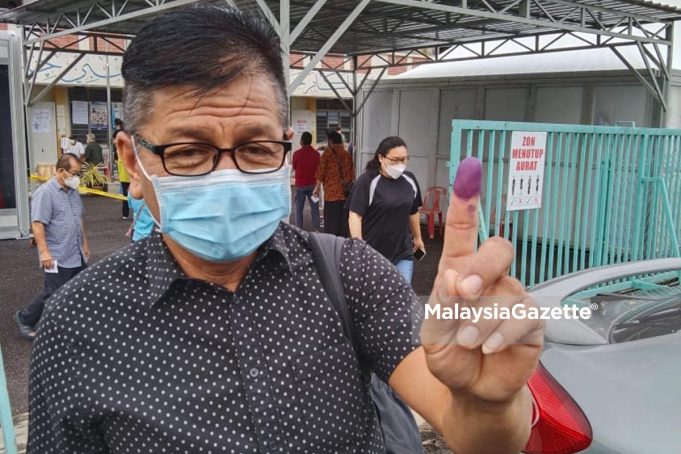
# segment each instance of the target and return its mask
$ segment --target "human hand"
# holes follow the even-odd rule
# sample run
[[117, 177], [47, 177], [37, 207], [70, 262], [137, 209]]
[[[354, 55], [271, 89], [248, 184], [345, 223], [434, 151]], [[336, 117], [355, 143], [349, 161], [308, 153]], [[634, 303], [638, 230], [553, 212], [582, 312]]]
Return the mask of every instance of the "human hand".
[[53, 259], [49, 251], [45, 251], [40, 253], [39, 256], [40, 263], [42, 268], [45, 269], [49, 269], [53, 267], [54, 263], [53, 264]]
[[88, 242], [84, 242], [82, 247], [82, 251], [86, 262], [89, 262], [90, 257], [91, 253], [90, 252], [89, 244]]
[[[537, 364], [543, 343], [543, 321], [512, 318], [508, 320], [482, 318], [476, 323], [471, 320], [436, 318], [432, 316], [423, 321], [421, 338], [430, 372], [456, 395], [480, 404], [509, 402], [521, 392]], [[481, 184], [481, 163], [477, 159], [468, 158], [460, 163], [447, 216], [444, 246], [434, 286], [428, 303], [430, 307], [453, 308], [456, 304], [473, 308], [511, 307], [520, 302], [528, 308], [534, 306], [519, 281], [508, 276], [508, 270], [514, 258], [514, 250], [508, 241], [495, 236], [484, 242], [476, 252], [478, 232], [478, 208]]]
[[415, 251], [419, 249], [423, 250], [425, 253], [425, 246], [423, 241], [420, 237], [419, 239], [414, 239], [413, 242], [413, 250]]

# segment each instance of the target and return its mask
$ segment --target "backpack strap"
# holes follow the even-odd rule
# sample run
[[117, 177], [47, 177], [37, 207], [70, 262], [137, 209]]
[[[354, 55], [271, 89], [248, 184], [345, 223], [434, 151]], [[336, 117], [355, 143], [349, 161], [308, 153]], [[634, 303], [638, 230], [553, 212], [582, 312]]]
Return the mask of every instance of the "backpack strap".
[[354, 334], [354, 327], [340, 276], [340, 265], [342, 249], [345, 242], [344, 238], [322, 233], [310, 233], [309, 238], [309, 243], [320, 279], [322, 285], [334, 308], [341, 320], [344, 333], [351, 342], [356, 353], [359, 354], [358, 348]]

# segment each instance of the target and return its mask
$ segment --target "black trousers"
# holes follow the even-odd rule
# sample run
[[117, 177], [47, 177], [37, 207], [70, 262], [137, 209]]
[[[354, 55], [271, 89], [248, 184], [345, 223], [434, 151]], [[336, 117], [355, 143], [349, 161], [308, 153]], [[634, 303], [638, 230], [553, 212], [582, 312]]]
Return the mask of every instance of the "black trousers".
[[325, 201], [324, 208], [324, 232], [338, 236], [347, 237], [349, 232], [348, 221], [349, 214], [348, 210], [344, 208], [346, 201], [342, 200], [340, 201]]
[[20, 320], [25, 324], [35, 326], [40, 319], [44, 309], [45, 303], [54, 292], [85, 268], [85, 265], [75, 268], [66, 268], [58, 266], [58, 273], [48, 273], [43, 271], [44, 275], [44, 285], [43, 289], [28, 306], [22, 309], [19, 314]]
[[[123, 201], [122, 202], [122, 216], [126, 218], [130, 217], [129, 216], [129, 206], [127, 200]], [[123, 194], [123, 195], [127, 197], [130, 184], [129, 182], [121, 182], [121, 190]]]

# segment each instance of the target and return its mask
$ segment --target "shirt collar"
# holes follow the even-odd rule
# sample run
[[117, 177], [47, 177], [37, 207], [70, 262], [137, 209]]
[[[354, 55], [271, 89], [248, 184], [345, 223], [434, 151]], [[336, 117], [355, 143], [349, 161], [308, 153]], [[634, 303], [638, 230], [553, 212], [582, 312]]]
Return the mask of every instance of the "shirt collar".
[[59, 183], [56, 176], [53, 176], [48, 182], [47, 184], [51, 185], [54, 189], [61, 190], [68, 193], [72, 189], [69, 187], [62, 187]]
[[283, 222], [281, 222], [270, 239], [265, 242], [260, 248], [256, 260], [258, 262], [266, 257], [272, 256], [274, 260], [278, 260], [285, 272], [292, 273], [291, 261], [289, 253], [289, 248], [286, 239], [286, 231], [291, 228]]
[[[189, 279], [177, 263], [157, 231], [154, 231], [147, 241], [143, 242], [145, 262], [143, 271], [146, 278], [148, 299], [144, 303], [146, 307], [152, 307], [172, 288], [174, 283], [180, 279]], [[284, 222], [281, 222], [272, 236], [259, 249], [255, 261], [252, 266], [259, 266], [265, 260], [273, 260], [275, 266], [280, 266], [282, 271], [290, 274], [292, 269], [286, 238]]]
[[146, 304], [150, 307], [157, 303], [161, 298], [171, 287], [176, 280], [186, 276], [172, 256], [159, 233], [154, 230], [147, 241], [143, 242], [141, 246], [144, 248], [144, 273], [146, 278], [148, 298]]

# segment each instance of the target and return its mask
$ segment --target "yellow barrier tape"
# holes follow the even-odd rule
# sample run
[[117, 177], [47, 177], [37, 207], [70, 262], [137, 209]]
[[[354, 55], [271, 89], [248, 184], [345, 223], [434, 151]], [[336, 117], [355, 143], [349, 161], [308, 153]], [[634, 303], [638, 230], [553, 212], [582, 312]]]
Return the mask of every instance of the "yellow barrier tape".
[[[82, 186], [79, 186], [78, 189], [80, 194], [91, 194], [110, 198], [123, 201], [127, 201], [127, 197], [121, 194], [109, 193], [109, 192], [93, 189]], [[43, 182], [48, 181], [48, 178], [41, 177], [35, 174], [31, 174], [30, 178], [39, 181]]]

